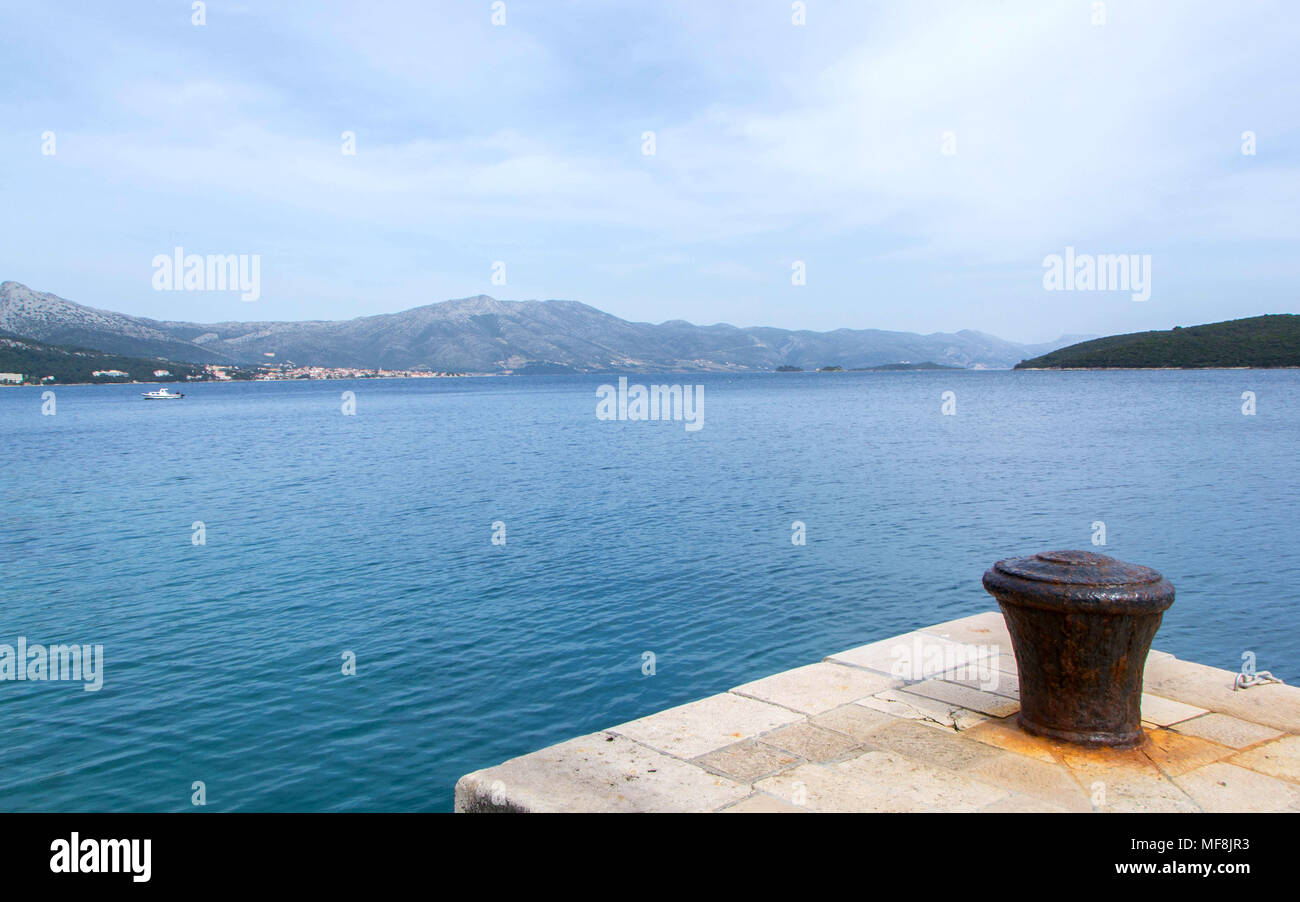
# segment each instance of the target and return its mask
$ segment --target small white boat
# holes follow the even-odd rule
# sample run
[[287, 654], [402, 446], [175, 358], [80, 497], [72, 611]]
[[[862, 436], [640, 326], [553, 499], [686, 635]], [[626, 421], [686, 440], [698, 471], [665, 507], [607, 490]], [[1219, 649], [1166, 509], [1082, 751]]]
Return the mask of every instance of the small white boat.
[[180, 399], [184, 397], [183, 393], [170, 393], [167, 388], [164, 387], [154, 391], [142, 393], [142, 397], [147, 400], [169, 400]]

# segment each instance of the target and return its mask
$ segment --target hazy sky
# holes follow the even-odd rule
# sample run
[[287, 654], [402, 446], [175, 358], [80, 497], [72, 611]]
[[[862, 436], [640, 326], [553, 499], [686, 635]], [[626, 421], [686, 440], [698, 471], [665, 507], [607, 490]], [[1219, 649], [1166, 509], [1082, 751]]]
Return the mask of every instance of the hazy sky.
[[[1093, 25], [1093, 0], [806, 1], [806, 25], [793, 25], [791, 0], [505, 0], [505, 25], [493, 25], [493, 2], [207, 2], [205, 26], [192, 25], [191, 2], [0, 2], [0, 18], [0, 275], [90, 305], [159, 318], [195, 320], [345, 318], [482, 293], [505, 299], [573, 298], [629, 319], [813, 328], [872, 327], [928, 332], [974, 328], [1025, 342], [1300, 310], [1300, 9], [1292, 2], [1107, 0], [1104, 25]], [[153, 291], [151, 259], [180, 245], [189, 253], [261, 255], [261, 299], [245, 304], [236, 293]], [[1081, 253], [1151, 254], [1151, 300], [1135, 303], [1128, 292], [1046, 292], [1042, 259], [1069, 246]], [[794, 261], [806, 264], [807, 285], [791, 285]], [[493, 262], [504, 261], [506, 285], [491, 284]], [[356, 155], [343, 154], [343, 131], [356, 133]], [[1256, 154], [1242, 154], [1244, 131], [1256, 133]], [[54, 155], [43, 154], [43, 133], [54, 132]], [[655, 154], [644, 154], [644, 132], [654, 131]]]

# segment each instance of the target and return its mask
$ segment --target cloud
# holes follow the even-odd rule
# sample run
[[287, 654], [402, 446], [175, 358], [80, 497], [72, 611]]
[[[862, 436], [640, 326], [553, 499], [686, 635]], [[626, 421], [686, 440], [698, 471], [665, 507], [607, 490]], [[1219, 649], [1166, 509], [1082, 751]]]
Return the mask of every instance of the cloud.
[[[1020, 322], [1038, 261], [1068, 244], [1109, 252], [1159, 253], [1164, 273], [1201, 267], [1209, 285], [1239, 279], [1249, 241], [1295, 242], [1300, 146], [1291, 102], [1300, 83], [1294, 60], [1300, 25], [1275, 3], [1259, 2], [1108, 3], [1108, 24], [1092, 26], [1090, 4], [1079, 2], [917, 2], [870, 5], [826, 2], [811, 6], [807, 27], [793, 27], [786, 7], [655, 4], [623, 10], [592, 3], [509, 3], [509, 25], [494, 29], [485, 6], [393, 3], [210, 7], [208, 30], [137, 8], [100, 22], [66, 9], [0, 13], [13, 47], [0, 69], [19, 90], [2, 100], [10, 204], [93, 233], [94, 216], [112, 215], [99, 250], [77, 247], [78, 266], [118, 278], [126, 234], [157, 244], [160, 223], [197, 241], [271, 243], [285, 250], [278, 272], [285, 294], [375, 278], [343, 261], [384, 260], [384, 284], [430, 291], [429, 265], [441, 267], [455, 294], [473, 293], [487, 254], [551, 263], [545, 280], [513, 287], [581, 298], [610, 309], [664, 297], [663, 317], [728, 318], [730, 289], [757, 308], [838, 324], [918, 328], [925, 317], [953, 314], [952, 286], [999, 309], [991, 321]], [[8, 225], [10, 243], [32, 267], [66, 273], [68, 251]], [[791, 259], [810, 259], [818, 293], [792, 308], [785, 295]], [[902, 304], [862, 303], [855, 276], [864, 263]], [[30, 133], [59, 131], [59, 160], [40, 160]], [[1248, 128], [1260, 133], [1260, 156], [1242, 158], [1238, 138]], [[356, 156], [341, 153], [342, 131], [356, 132]], [[640, 134], [656, 132], [656, 154], [641, 154]], [[333, 258], [330, 281], [319, 278], [321, 258]], [[1101, 324], [1075, 323], [1074, 331], [1106, 331]]]

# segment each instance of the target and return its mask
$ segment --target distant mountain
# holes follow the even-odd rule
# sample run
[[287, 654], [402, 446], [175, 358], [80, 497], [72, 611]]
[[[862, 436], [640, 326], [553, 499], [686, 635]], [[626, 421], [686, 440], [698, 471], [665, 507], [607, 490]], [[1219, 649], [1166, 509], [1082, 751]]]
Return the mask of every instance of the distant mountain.
[[[135, 381], [166, 382], [183, 380], [188, 375], [202, 375], [202, 366], [157, 359], [146, 359], [81, 348], [57, 346], [0, 332], [0, 372], [21, 374], [27, 383], [40, 383], [48, 378], [50, 384]], [[95, 371], [117, 371], [127, 374], [123, 377], [96, 376]], [[152, 375], [159, 370], [166, 370], [168, 375], [160, 377]]]
[[289, 362], [305, 365], [470, 372], [645, 372], [768, 371], [782, 365], [814, 369], [826, 366], [857, 368], [925, 361], [960, 367], [1009, 368], [1018, 361], [1061, 347], [1068, 339], [1041, 345], [1022, 345], [972, 330], [924, 335], [877, 330], [794, 331], [768, 327], [700, 326], [679, 320], [657, 324], [629, 322], [573, 300], [506, 301], [480, 296], [426, 305], [400, 312], [336, 321], [195, 323], [151, 320], [88, 307], [12, 282], [0, 283], [0, 330], [59, 344], [73, 344], [118, 353], [208, 363], [260, 364]]
[[1068, 346], [1017, 364], [1018, 369], [1111, 368], [1300, 367], [1300, 314], [1274, 314], [1169, 330], [1126, 334], [1096, 339]]
[[142, 357], [160, 357], [191, 362], [225, 362], [220, 354], [159, 330], [152, 321], [80, 305], [48, 293], [36, 292], [16, 282], [0, 282], [0, 331], [58, 345], [93, 349], [105, 352]]

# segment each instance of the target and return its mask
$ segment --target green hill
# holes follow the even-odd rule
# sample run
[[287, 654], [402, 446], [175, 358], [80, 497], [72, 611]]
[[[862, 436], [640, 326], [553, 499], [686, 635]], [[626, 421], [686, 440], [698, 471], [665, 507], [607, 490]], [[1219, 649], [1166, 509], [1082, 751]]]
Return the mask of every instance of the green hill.
[[[54, 378], [43, 384], [104, 383], [134, 381], [162, 382], [181, 381], [188, 375], [203, 375], [202, 365], [179, 363], [159, 358], [150, 359], [126, 356], [85, 349], [52, 345], [0, 331], [0, 372], [21, 374], [27, 384], [39, 384], [47, 377]], [[126, 372], [127, 377], [95, 376], [95, 371], [112, 371]], [[158, 377], [153, 375], [156, 370], [167, 370], [171, 375]]]
[[1113, 368], [1209, 368], [1250, 367], [1257, 368], [1300, 367], [1300, 315], [1275, 314], [1163, 331], [1152, 331], [1111, 336], [1075, 344], [1017, 364], [1016, 369]]

